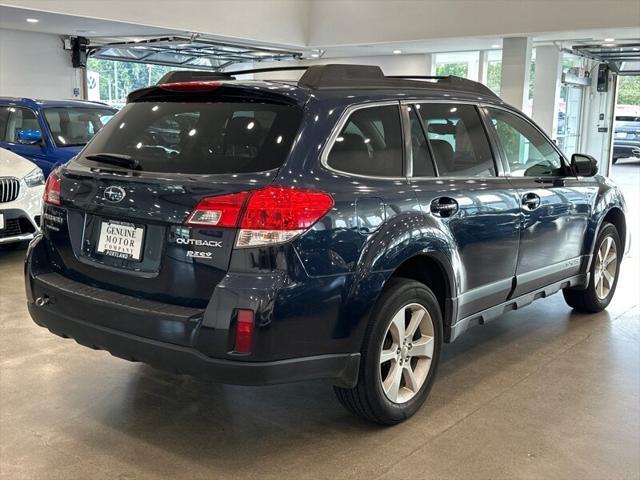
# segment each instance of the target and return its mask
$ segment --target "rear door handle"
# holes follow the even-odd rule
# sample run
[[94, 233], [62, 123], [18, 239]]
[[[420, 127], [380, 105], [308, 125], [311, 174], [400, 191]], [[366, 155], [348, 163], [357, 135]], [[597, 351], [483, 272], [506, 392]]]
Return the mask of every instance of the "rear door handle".
[[531, 192], [523, 195], [521, 200], [523, 207], [530, 211], [534, 210], [540, 206], [541, 201], [540, 197], [536, 194]]
[[440, 217], [447, 218], [452, 216], [459, 210], [459, 206], [456, 200], [452, 198], [448, 197], [441, 197], [433, 200], [430, 205], [430, 211], [435, 215]]

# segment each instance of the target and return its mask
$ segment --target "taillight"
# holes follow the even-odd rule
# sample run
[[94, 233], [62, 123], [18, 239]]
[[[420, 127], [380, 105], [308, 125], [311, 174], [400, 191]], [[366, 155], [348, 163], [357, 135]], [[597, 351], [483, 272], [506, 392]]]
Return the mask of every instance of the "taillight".
[[334, 204], [332, 196], [327, 193], [274, 186], [270, 186], [251, 193], [242, 218], [236, 243], [236, 247], [251, 247], [285, 242], [304, 232], [325, 215]]
[[282, 243], [298, 236], [314, 224], [331, 209], [334, 204], [333, 198], [328, 193], [277, 186], [270, 186], [258, 190], [205, 198], [200, 201], [187, 220], [187, 225], [240, 228], [236, 243], [236, 247], [251, 247]]
[[252, 340], [254, 329], [254, 313], [252, 310], [248, 310], [240, 309], [242, 310], [237, 310], [234, 352], [241, 353], [251, 353]]
[[187, 224], [195, 226], [208, 226], [227, 227], [234, 228], [238, 226], [241, 211], [249, 192], [238, 193], [213, 197], [206, 197], [199, 202], [188, 218]]
[[61, 183], [60, 179], [56, 173], [52, 172], [47, 179], [43, 197], [44, 202], [48, 204], [57, 206], [61, 205]]

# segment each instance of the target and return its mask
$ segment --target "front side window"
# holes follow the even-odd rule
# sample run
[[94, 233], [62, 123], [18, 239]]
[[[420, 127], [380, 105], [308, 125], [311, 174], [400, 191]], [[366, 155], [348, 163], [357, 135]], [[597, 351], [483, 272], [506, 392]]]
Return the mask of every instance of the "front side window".
[[546, 176], [560, 176], [564, 174], [564, 170], [561, 156], [548, 140], [531, 124], [515, 114], [500, 109], [488, 108], [489, 117], [498, 137], [508, 164], [508, 169], [513, 176], [529, 176], [533, 177]]
[[52, 108], [43, 109], [45, 119], [47, 122], [56, 145], [60, 147], [85, 145], [116, 113], [113, 109], [101, 108]]
[[440, 176], [465, 177], [477, 177], [496, 176], [496, 171], [491, 150], [477, 110], [473, 105], [442, 103], [426, 103], [416, 105], [416, 109], [422, 121]]
[[271, 170], [282, 166], [290, 151], [300, 125], [302, 111], [299, 107], [267, 103], [227, 102], [132, 102], [125, 107], [114, 121], [109, 122], [87, 147], [83, 154], [109, 153], [128, 156], [138, 161], [140, 168], [145, 171], [175, 173], [198, 174], [250, 173]]
[[396, 105], [361, 108], [352, 113], [337, 137], [329, 153], [327, 160], [328, 166], [339, 171], [361, 175], [388, 177], [399, 177], [403, 175], [403, 144], [399, 111]]
[[33, 111], [27, 108], [15, 107], [7, 107], [8, 115], [4, 138], [5, 141], [13, 143], [19, 142], [24, 135], [31, 134], [36, 132], [41, 135], [39, 123]]

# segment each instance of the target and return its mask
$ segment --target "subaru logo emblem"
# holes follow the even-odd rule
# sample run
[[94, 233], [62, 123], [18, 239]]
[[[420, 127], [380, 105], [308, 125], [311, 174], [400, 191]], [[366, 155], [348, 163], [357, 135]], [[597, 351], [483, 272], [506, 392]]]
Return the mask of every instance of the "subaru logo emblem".
[[118, 186], [110, 186], [105, 189], [104, 194], [104, 198], [108, 201], [113, 203], [117, 203], [121, 201], [125, 198], [126, 194], [125, 190]]

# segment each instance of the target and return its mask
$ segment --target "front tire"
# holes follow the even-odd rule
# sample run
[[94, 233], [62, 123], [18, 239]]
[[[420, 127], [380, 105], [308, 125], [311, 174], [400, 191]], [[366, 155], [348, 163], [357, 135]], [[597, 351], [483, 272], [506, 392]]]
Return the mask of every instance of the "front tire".
[[586, 289], [578, 290], [568, 289], [562, 290], [566, 303], [576, 310], [591, 313], [596, 313], [605, 309], [612, 300], [617, 286], [620, 262], [622, 257], [622, 248], [618, 232], [615, 226], [609, 223], [603, 223], [597, 238], [591, 266], [589, 283]]
[[363, 343], [358, 383], [353, 389], [334, 387], [338, 400], [351, 412], [369, 421], [387, 425], [397, 424], [412, 416], [426, 400], [434, 380], [440, 356], [443, 337], [442, 316], [437, 299], [431, 290], [423, 284], [409, 279], [396, 278], [391, 280], [377, 303]]

